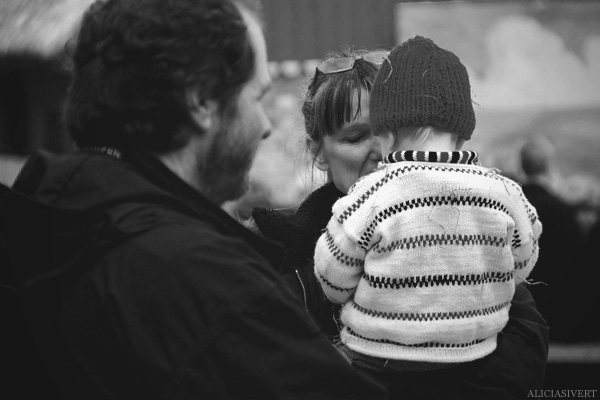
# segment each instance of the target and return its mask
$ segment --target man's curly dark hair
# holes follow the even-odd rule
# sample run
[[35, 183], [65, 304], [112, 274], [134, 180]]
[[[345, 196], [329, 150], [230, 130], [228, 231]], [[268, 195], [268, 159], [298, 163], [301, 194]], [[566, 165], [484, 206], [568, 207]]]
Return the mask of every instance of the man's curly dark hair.
[[201, 93], [201, 97], [217, 100], [222, 110], [226, 110], [238, 96], [243, 86], [254, 73], [255, 57], [245, 23], [237, 5], [229, 0], [98, 0], [86, 12], [71, 53], [73, 73], [65, 107], [65, 122], [75, 143], [80, 147], [110, 146], [125, 150], [130, 147], [142, 147], [146, 150], [161, 153], [183, 147], [188, 139], [180, 128], [190, 121], [185, 92], [186, 88], [193, 88]]

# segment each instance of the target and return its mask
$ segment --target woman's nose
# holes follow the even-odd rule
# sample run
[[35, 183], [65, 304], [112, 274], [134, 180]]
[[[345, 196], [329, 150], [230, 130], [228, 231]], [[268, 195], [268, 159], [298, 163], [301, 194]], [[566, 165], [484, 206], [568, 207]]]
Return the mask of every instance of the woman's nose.
[[381, 149], [378, 137], [374, 136], [372, 136], [370, 149], [369, 158], [374, 161], [381, 161], [382, 159]]

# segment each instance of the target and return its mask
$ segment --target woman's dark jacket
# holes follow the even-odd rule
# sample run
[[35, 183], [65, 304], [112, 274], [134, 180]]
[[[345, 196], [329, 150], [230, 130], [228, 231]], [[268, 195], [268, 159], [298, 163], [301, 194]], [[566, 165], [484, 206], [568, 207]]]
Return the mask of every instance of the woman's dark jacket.
[[[75, 399], [384, 399], [383, 390], [357, 373], [324, 336], [274, 270], [282, 255], [279, 246], [253, 234], [178, 178], [159, 161], [148, 155], [132, 154], [119, 160], [107, 155], [81, 152], [67, 155], [41, 154], [31, 157], [12, 188], [19, 193], [0, 192], [3, 218], [2, 237], [11, 243], [3, 249], [21, 254], [7, 256], [16, 267], [12, 285], [20, 289], [43, 356], [64, 398]], [[20, 206], [40, 214], [26, 232], [9, 208]], [[11, 204], [12, 195], [22, 199]]]
[[261, 234], [267, 237], [280, 242], [284, 249], [284, 255], [279, 271], [287, 284], [303, 298], [306, 309], [311, 313], [322, 330], [333, 340], [339, 335], [338, 318], [340, 306], [332, 303], [327, 300], [314, 275], [314, 264], [313, 260], [316, 243], [332, 215], [331, 208], [336, 201], [344, 195], [331, 183], [327, 183], [310, 194], [294, 213], [288, 214], [262, 208], [257, 208], [253, 211], [252, 216]]
[[[548, 352], [549, 338], [548, 325], [536, 309], [535, 303], [528, 289], [523, 285], [518, 285], [510, 310], [508, 324], [498, 336], [498, 347], [491, 355], [450, 372], [418, 373], [403, 372], [403, 381], [390, 376], [391, 398], [465, 398], [498, 399], [525, 398], [530, 390], [542, 388]], [[261, 233], [267, 237], [282, 243], [285, 253], [279, 271], [291, 289], [304, 298], [306, 307], [323, 331], [334, 340], [340, 334], [336, 321], [340, 310], [326, 299], [314, 275], [314, 250], [317, 241], [332, 215], [332, 206], [343, 195], [331, 182], [313, 192], [294, 213], [286, 215], [276, 211], [259, 208], [254, 210], [253, 218]]]

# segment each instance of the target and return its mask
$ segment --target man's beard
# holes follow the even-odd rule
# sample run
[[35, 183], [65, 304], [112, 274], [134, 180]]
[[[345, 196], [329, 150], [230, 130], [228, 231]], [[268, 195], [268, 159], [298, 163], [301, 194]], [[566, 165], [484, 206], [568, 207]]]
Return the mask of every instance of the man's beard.
[[[249, 190], [249, 173], [256, 150], [245, 136], [240, 124], [233, 122], [229, 122], [224, 124], [220, 132], [218, 132], [205, 158], [197, 161], [200, 167], [199, 176], [203, 194], [215, 204], [220, 205], [225, 202], [239, 199]], [[236, 118], [226, 118], [231, 121]]]

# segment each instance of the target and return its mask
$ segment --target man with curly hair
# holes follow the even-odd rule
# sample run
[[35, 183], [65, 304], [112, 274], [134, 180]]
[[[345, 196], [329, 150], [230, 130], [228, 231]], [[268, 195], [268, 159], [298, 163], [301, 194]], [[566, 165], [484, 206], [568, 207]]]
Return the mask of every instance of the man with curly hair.
[[269, 135], [270, 125], [261, 101], [270, 84], [265, 43], [258, 8], [238, 0], [99, 0], [85, 13], [72, 54], [73, 74], [65, 109], [65, 121], [77, 147], [71, 154], [33, 154], [11, 189], [41, 217], [30, 233], [53, 232], [48, 252], [30, 237], [19, 260], [33, 260], [15, 273], [42, 354], [63, 399], [385, 399], [382, 389], [357, 373], [309, 318], [300, 300], [287, 291], [273, 268], [281, 259], [280, 248], [245, 229], [220, 208], [221, 203], [238, 198], [246, 189], [248, 172], [259, 142]]

